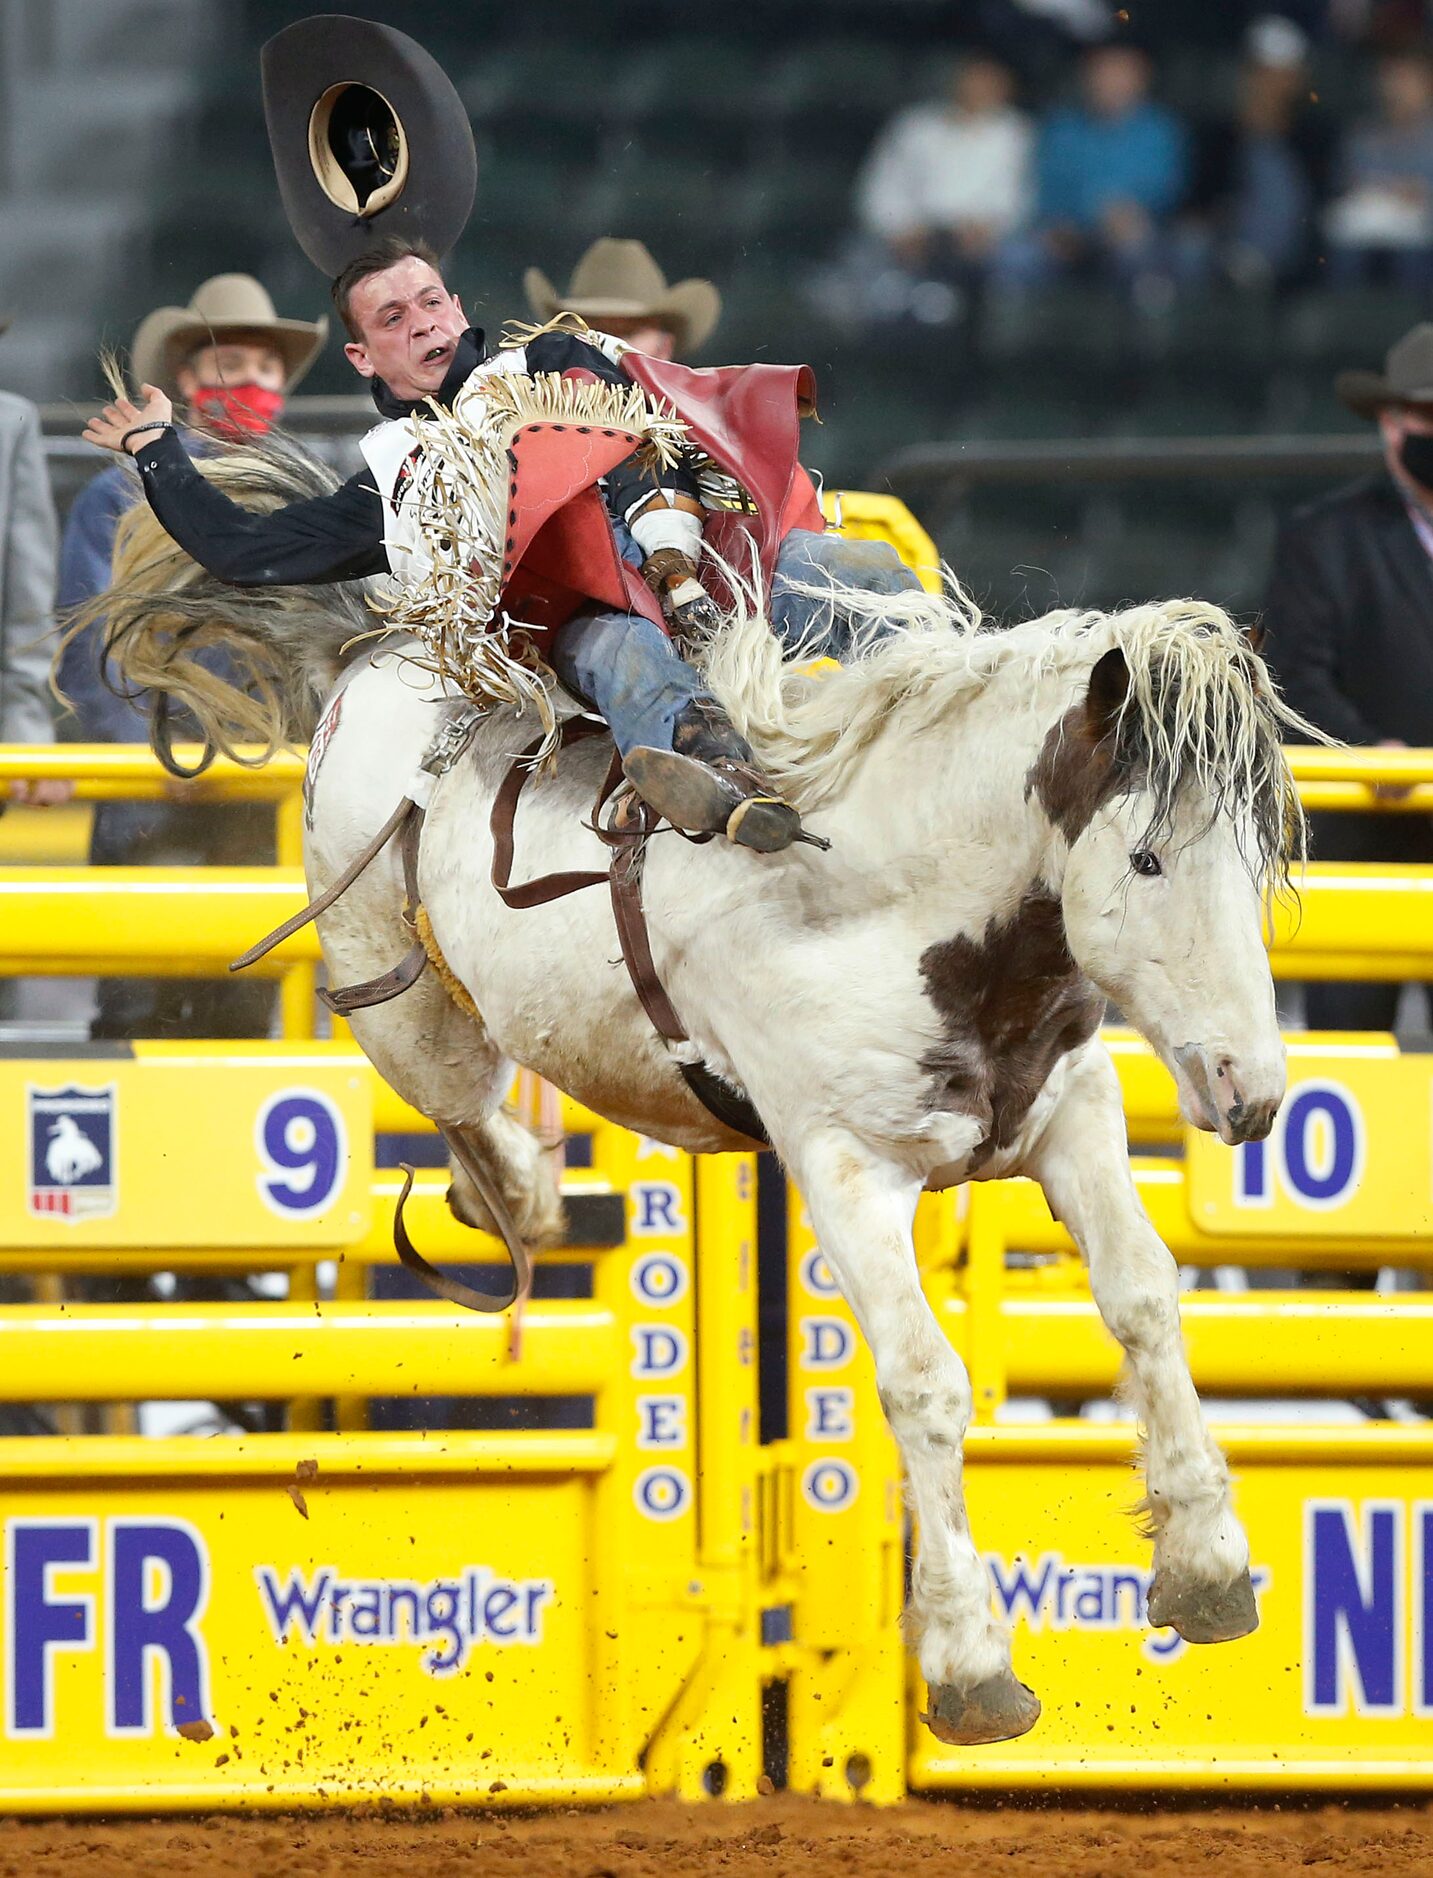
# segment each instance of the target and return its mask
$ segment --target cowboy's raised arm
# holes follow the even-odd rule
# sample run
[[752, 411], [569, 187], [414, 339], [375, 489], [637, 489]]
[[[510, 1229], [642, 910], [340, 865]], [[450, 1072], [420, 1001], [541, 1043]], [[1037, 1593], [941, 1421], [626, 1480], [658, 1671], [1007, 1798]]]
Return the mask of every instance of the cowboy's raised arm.
[[86, 441], [134, 457], [146, 497], [162, 526], [189, 555], [217, 578], [238, 586], [318, 583], [361, 578], [386, 571], [381, 500], [366, 468], [331, 494], [303, 500], [261, 515], [231, 500], [194, 465], [173, 426], [170, 400], [149, 384], [142, 388], [143, 405], [119, 398], [86, 426]]

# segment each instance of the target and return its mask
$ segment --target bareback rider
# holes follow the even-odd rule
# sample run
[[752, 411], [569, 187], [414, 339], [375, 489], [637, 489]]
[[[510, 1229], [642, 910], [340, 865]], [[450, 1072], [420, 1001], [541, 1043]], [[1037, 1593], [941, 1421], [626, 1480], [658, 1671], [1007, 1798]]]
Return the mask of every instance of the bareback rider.
[[619, 554], [642, 578], [622, 586], [631, 609], [590, 602], [555, 626], [544, 653], [563, 684], [607, 721], [632, 786], [673, 824], [771, 853], [803, 837], [798, 814], [760, 776], [750, 749], [657, 621], [675, 630], [712, 623], [712, 607], [695, 575], [705, 535], [731, 516], [711, 518], [699, 496], [698, 468], [704, 456], [744, 489], [778, 636], [815, 656], [843, 651], [853, 624], [840, 605], [840, 587], [890, 594], [919, 584], [886, 545], [826, 536], [812, 485], [796, 459], [796, 411], [810, 374], [772, 365], [702, 375], [639, 353], [606, 334], [549, 329], [492, 356], [440, 275], [435, 256], [454, 245], [471, 213], [477, 162], [468, 115], [450, 82], [421, 46], [391, 26], [326, 14], [288, 26], [263, 48], [264, 100], [280, 193], [299, 244], [331, 280], [352, 366], [369, 383], [383, 421], [362, 440], [367, 467], [334, 493], [260, 516], [231, 502], [194, 467], [171, 426], [169, 399], [145, 385], [140, 405], [121, 398], [86, 428], [89, 441], [134, 455], [149, 503], [175, 541], [218, 578], [240, 585], [343, 581], [386, 572], [416, 585], [421, 576], [413, 459], [434, 406], [449, 406], [472, 378], [501, 373], [574, 374], [642, 390], [686, 421], [696, 452], [659, 476], [628, 462], [607, 473], [602, 490]]
[[[446, 407], [474, 374], [560, 372], [575, 366], [614, 382], [627, 382], [606, 351], [573, 334], [551, 333], [490, 356], [422, 244], [396, 235], [354, 258], [333, 285], [334, 302], [351, 337], [344, 350], [358, 374], [369, 381], [382, 422], [362, 440], [367, 467], [332, 494], [259, 515], [229, 500], [195, 467], [173, 425], [170, 399], [152, 384], [142, 387], [140, 406], [121, 398], [85, 429], [88, 441], [133, 454], [151, 507], [172, 538], [216, 577], [240, 586], [325, 582], [407, 571], [399, 491], [416, 429], [419, 438], [429, 402]], [[800, 832], [799, 817], [762, 782], [752, 756], [700, 679], [656, 625], [638, 614], [587, 610], [556, 631], [551, 648], [552, 665], [564, 684], [608, 723], [632, 783], [654, 808], [685, 829], [725, 833], [740, 844], [767, 851], [783, 848]], [[680, 623], [687, 593], [701, 606], [690, 563], [701, 534], [701, 507], [686, 471], [664, 472], [662, 490], [632, 464], [607, 478], [606, 499], [615, 522], [657, 574], [671, 614]]]

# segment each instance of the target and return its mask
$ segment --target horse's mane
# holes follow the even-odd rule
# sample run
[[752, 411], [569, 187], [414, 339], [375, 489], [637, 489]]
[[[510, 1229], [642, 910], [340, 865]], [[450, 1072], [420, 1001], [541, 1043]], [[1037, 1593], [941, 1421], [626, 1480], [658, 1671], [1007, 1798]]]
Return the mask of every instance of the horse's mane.
[[[1281, 746], [1283, 734], [1328, 741], [1279, 699], [1270, 674], [1245, 635], [1217, 605], [1183, 598], [1110, 612], [1064, 610], [1008, 628], [991, 625], [950, 575], [942, 592], [882, 595], [841, 588], [841, 610], [857, 617], [853, 642], [843, 666], [810, 676], [813, 644], [784, 651], [767, 622], [762, 596], [728, 569], [735, 610], [698, 654], [711, 685], [776, 782], [800, 808], [810, 809], [837, 793], [879, 736], [910, 738], [944, 723], [966, 701], [998, 680], [1027, 695], [1053, 677], [1051, 723], [1085, 691], [1096, 660], [1117, 646], [1130, 674], [1127, 694], [1112, 735], [1118, 775], [1152, 797], [1150, 833], [1169, 828], [1184, 790], [1195, 786], [1211, 809], [1253, 829], [1254, 851], [1245, 857], [1261, 885], [1278, 885], [1303, 851], [1303, 819]], [[368, 581], [331, 588], [234, 588], [197, 569], [141, 502], [120, 527], [113, 586], [74, 617], [69, 636], [98, 621], [127, 686], [152, 691], [155, 747], [166, 750], [171, 704], [188, 710], [209, 747], [254, 761], [284, 741], [304, 738], [352, 640], [383, 629], [370, 604], [382, 587]], [[214, 450], [199, 467], [233, 498], [260, 511], [335, 488], [334, 473], [286, 438]], [[817, 579], [797, 591], [828, 600], [835, 582]], [[221, 668], [194, 654], [219, 648], [226, 654]]]
[[[167, 533], [141, 496], [138, 474], [132, 470], [136, 501], [119, 521], [111, 586], [66, 619], [60, 648], [94, 628], [96, 656], [114, 661], [121, 695], [146, 697], [151, 713], [151, 741], [162, 759], [172, 763], [171, 733], [175, 715], [199, 729], [207, 762], [220, 751], [248, 764], [261, 764], [280, 746], [308, 739], [318, 706], [337, 678], [349, 642], [382, 628], [369, 603], [382, 587], [373, 580], [330, 586], [232, 586], [205, 572]], [[196, 467], [231, 499], [259, 513], [337, 490], [340, 477], [292, 438], [275, 431], [261, 443], [212, 444]]]
[[[998, 679], [1023, 696], [1051, 678], [1051, 726], [1085, 692], [1096, 661], [1117, 647], [1129, 673], [1128, 691], [1112, 731], [1114, 764], [1122, 780], [1148, 793], [1152, 803], [1147, 839], [1169, 831], [1180, 797], [1193, 786], [1207, 802], [1211, 819], [1225, 815], [1252, 829], [1253, 849], [1244, 857], [1261, 887], [1283, 885], [1304, 850], [1304, 822], [1281, 742], [1290, 734], [1306, 741], [1330, 741], [1279, 698], [1273, 679], [1248, 637], [1221, 607], [1182, 598], [1109, 612], [1064, 609], [1008, 628], [992, 624], [948, 572], [943, 591], [882, 596], [841, 591], [842, 607], [858, 615], [852, 650], [840, 667], [811, 672], [812, 643], [783, 652], [750, 585], [734, 580], [736, 612], [702, 650], [708, 679], [778, 785], [804, 810], [834, 795], [878, 736], [908, 739], [941, 723]], [[797, 590], [817, 601], [830, 598], [831, 583], [815, 581]]]

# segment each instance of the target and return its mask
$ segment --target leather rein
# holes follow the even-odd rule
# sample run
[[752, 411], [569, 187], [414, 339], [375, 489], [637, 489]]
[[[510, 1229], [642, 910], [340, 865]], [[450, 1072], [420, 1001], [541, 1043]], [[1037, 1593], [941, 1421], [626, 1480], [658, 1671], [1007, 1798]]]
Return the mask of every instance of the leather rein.
[[[657, 1034], [674, 1047], [691, 1041], [655, 970], [642, 895], [646, 845], [662, 818], [635, 794], [624, 793], [621, 760], [616, 750], [598, 792], [588, 826], [612, 851], [606, 869], [558, 871], [512, 886], [517, 808], [541, 739], [514, 758], [490, 809], [491, 884], [507, 907], [524, 911], [607, 882], [622, 954], [635, 993]], [[421, 903], [417, 876], [422, 834], [433, 787], [468, 750], [484, 713], [468, 705], [443, 725], [424, 757], [416, 779], [384, 825], [327, 889], [229, 965], [230, 972], [244, 970], [335, 905], [395, 837], [399, 842], [405, 890], [404, 921], [415, 932]], [[500, 1188], [465, 1141], [436, 1125], [453, 1160], [467, 1174], [490, 1213], [513, 1267], [510, 1289], [500, 1294], [483, 1292], [435, 1268], [412, 1244], [403, 1218], [416, 1170], [403, 1163], [404, 1183], [394, 1208], [394, 1247], [401, 1264], [444, 1300], [484, 1313], [502, 1312], [530, 1291], [532, 1263]], [[770, 1145], [765, 1128], [750, 1101], [700, 1061], [676, 1064], [690, 1091], [723, 1126], [760, 1146]], [[418, 937], [396, 965], [368, 981], [317, 994], [328, 1009], [341, 1017], [394, 999], [415, 984], [431, 961], [422, 937]], [[576, 716], [561, 725], [558, 750], [608, 732], [602, 723]]]

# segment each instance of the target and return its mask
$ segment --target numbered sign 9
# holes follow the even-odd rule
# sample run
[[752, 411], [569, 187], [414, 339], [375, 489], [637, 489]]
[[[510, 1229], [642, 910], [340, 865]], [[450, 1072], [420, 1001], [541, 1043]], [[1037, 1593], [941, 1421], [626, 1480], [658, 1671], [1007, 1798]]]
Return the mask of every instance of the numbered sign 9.
[[260, 1166], [257, 1182], [260, 1195], [268, 1209], [284, 1219], [307, 1219], [325, 1211], [343, 1186], [348, 1150], [343, 1114], [329, 1097], [308, 1087], [278, 1091], [264, 1102], [257, 1115], [255, 1137]]

